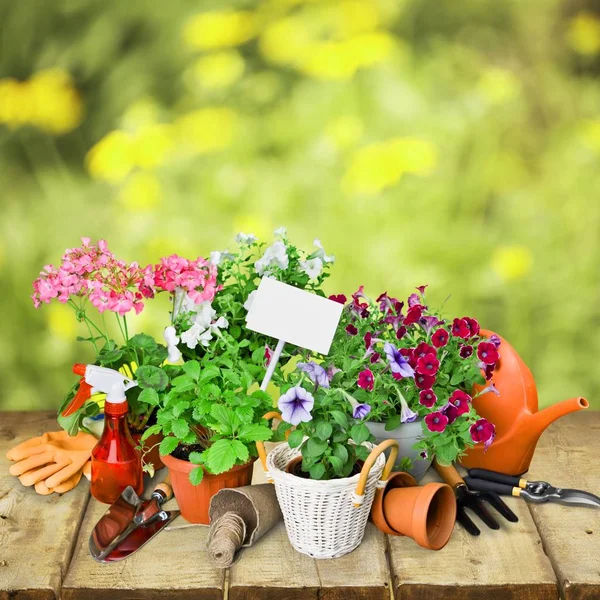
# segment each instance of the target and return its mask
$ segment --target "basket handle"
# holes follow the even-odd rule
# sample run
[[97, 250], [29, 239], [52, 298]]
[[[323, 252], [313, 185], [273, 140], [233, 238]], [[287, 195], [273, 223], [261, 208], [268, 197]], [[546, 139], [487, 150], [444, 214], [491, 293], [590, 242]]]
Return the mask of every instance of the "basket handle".
[[399, 445], [396, 440], [388, 439], [378, 445], [371, 451], [364, 464], [360, 474], [356, 489], [353, 495], [354, 507], [357, 508], [363, 504], [365, 489], [369, 473], [377, 458], [386, 450], [391, 448], [390, 455], [387, 460], [377, 487], [385, 487], [387, 481], [396, 461], [399, 450]]
[[[273, 481], [268, 472], [267, 465], [267, 455], [265, 447], [263, 441], [257, 441], [256, 444], [257, 451], [266, 476], [269, 483], [272, 483]], [[262, 418], [267, 420], [271, 419], [275, 419], [282, 420], [282, 416], [279, 412], [275, 411], [268, 411]], [[287, 431], [285, 435], [287, 440], [289, 435], [289, 431]]]

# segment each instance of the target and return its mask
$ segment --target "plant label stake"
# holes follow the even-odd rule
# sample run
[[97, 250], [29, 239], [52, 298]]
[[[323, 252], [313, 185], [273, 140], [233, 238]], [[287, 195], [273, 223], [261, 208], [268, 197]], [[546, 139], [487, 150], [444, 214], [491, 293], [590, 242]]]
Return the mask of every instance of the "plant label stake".
[[329, 351], [344, 306], [339, 303], [270, 278], [264, 276], [255, 294], [251, 307], [246, 318], [247, 327], [251, 330], [275, 338], [278, 342], [270, 361], [261, 386], [261, 390], [266, 390], [285, 344], [288, 343], [326, 355]]

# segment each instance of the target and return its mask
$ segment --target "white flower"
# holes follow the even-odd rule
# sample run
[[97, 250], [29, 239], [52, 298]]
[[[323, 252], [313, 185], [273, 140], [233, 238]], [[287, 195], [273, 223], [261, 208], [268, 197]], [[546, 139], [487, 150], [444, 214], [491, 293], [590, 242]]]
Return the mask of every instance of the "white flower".
[[209, 346], [209, 343], [212, 338], [212, 332], [210, 328], [201, 333], [198, 338], [198, 341], [202, 346], [207, 347]]
[[280, 240], [278, 240], [271, 246], [266, 249], [264, 255], [255, 263], [255, 267], [258, 274], [262, 276], [266, 271], [268, 274], [268, 268], [274, 266], [286, 270], [289, 264], [289, 259], [287, 253], [287, 248], [284, 242]]
[[318, 249], [316, 256], [322, 259], [324, 263], [332, 263], [336, 260], [334, 255], [327, 255], [320, 240], [316, 238], [313, 243]]
[[210, 325], [211, 330], [214, 334], [218, 329], [226, 329], [229, 325], [228, 321], [225, 317], [221, 316], [219, 319]]
[[174, 312], [174, 318], [177, 318], [180, 314], [184, 314], [190, 312], [196, 312], [196, 305], [192, 299], [189, 296], [187, 292], [184, 288], [178, 287], [175, 289]]
[[217, 266], [221, 264], [225, 261], [231, 260], [235, 257], [227, 250], [222, 251], [212, 251], [210, 254], [210, 263]]
[[239, 244], [244, 245], [248, 245], [252, 244], [258, 240], [258, 238], [252, 234], [248, 234], [241, 232], [240, 232], [235, 236], [235, 241]]
[[177, 346], [180, 340], [176, 333], [174, 326], [170, 326], [165, 329], [163, 335], [165, 340], [167, 344], [168, 354], [167, 360], [171, 363], [176, 363], [183, 357]]
[[186, 344], [188, 348], [193, 349], [197, 346], [201, 334], [206, 330], [197, 323], [194, 323], [186, 332], [182, 333], [181, 338], [181, 342]]
[[322, 271], [323, 267], [323, 263], [320, 258], [316, 257], [317, 258], [310, 259], [306, 261], [301, 261], [300, 264], [302, 271], [306, 273], [313, 280], [318, 278]]
[[244, 308], [248, 311], [249, 311], [253, 303], [255, 295], [257, 291], [258, 290], [253, 290], [248, 296], [244, 304]]
[[194, 312], [196, 313], [192, 320], [196, 324], [200, 326], [203, 330], [209, 327], [212, 321], [216, 315], [216, 311], [212, 307], [210, 301], [206, 301], [197, 306], [196, 304]]
[[287, 234], [287, 228], [282, 226], [283, 227], [280, 227], [274, 231], [274, 235], [280, 237], [285, 237]]

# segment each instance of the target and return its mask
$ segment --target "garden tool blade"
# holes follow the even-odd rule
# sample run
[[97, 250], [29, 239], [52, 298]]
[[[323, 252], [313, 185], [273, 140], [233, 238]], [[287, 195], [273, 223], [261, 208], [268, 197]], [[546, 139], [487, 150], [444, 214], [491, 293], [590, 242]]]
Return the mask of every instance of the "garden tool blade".
[[469, 508], [471, 510], [491, 529], [498, 530], [500, 527], [499, 523], [495, 520], [484, 505], [480, 497], [474, 496], [470, 494], [465, 494], [462, 504], [465, 508]]
[[99, 561], [105, 563], [123, 560], [141, 548], [147, 543], [167, 525], [176, 518], [180, 514], [180, 510], [168, 511], [161, 510], [148, 524], [139, 526], [132, 531], [109, 554]]
[[457, 505], [457, 514], [456, 519], [464, 528], [470, 535], [475, 536], [480, 536], [480, 530], [466, 513], [462, 505]]
[[[586, 506], [600, 508], [600, 497], [586, 491], [573, 489], [566, 489], [562, 488], [558, 493], [558, 497], [557, 502], [568, 505], [573, 505]], [[551, 496], [550, 500], [555, 500]]]

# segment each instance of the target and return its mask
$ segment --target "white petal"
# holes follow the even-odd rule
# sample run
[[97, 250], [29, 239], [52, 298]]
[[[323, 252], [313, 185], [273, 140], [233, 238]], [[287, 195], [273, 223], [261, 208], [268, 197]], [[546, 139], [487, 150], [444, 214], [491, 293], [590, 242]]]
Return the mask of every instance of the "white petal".
[[244, 304], [244, 308], [248, 311], [249, 311], [253, 303], [255, 295], [257, 291], [258, 290], [253, 290], [249, 295]]

